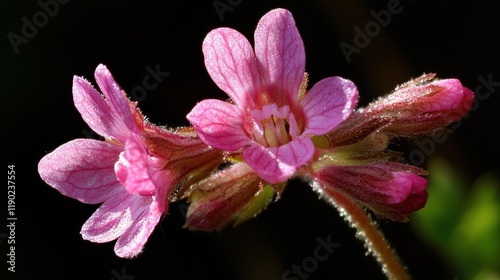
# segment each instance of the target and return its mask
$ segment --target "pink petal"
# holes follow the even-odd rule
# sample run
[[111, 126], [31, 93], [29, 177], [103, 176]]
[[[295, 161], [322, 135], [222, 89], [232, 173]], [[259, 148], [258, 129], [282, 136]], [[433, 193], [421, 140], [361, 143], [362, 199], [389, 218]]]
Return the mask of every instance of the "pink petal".
[[413, 86], [396, 91], [387, 97], [387, 102], [382, 99], [380, 100], [383, 105], [397, 107], [395, 108], [388, 108], [391, 109], [396, 109], [400, 107], [407, 110], [424, 112], [441, 111], [453, 109], [461, 105], [463, 98], [463, 87], [461, 83], [458, 79], [446, 79], [444, 80], [435, 80], [426, 84]]
[[131, 195], [122, 188], [122, 191], [104, 202], [84, 224], [81, 230], [81, 234], [84, 239], [87, 240], [98, 243], [108, 242], [116, 239], [129, 229], [129, 228], [134, 222], [147, 208], [152, 198], [148, 197], [144, 197], [137, 195]]
[[306, 126], [303, 135], [308, 136], [321, 135], [329, 132], [342, 122], [349, 117], [356, 107], [358, 99], [358, 91], [354, 83], [349, 80], [338, 77], [330, 77], [322, 80], [315, 84], [300, 102], [302, 107], [303, 112], [306, 118]]
[[110, 108], [108, 103], [104, 100], [102, 95], [98, 91], [94, 89], [90, 83], [83, 78], [77, 77], [75, 76], [73, 80], [73, 97], [75, 106], [85, 121], [93, 131], [106, 138], [114, 138], [122, 142], [124, 142], [130, 134], [130, 130], [125, 124], [122, 116], [117, 114]]
[[428, 74], [412, 80], [400, 86], [392, 93], [370, 104], [365, 108], [360, 111], [369, 118], [376, 118], [382, 116], [390, 116], [392, 119], [388, 125], [382, 131], [395, 135], [404, 136], [414, 136], [431, 132], [444, 127], [463, 118], [469, 111], [473, 102], [474, 94], [470, 89], [463, 87], [460, 81], [456, 79], [434, 80], [434, 74]]
[[276, 99], [269, 101], [281, 104], [286, 104], [297, 98], [299, 90], [303, 77], [305, 69], [305, 52], [302, 40], [292, 15], [289, 11], [282, 9], [274, 9], [262, 17], [259, 22], [255, 31], [254, 37], [255, 43], [255, 51], [259, 64], [263, 87], [267, 92], [271, 92]]
[[435, 95], [426, 102], [425, 106], [429, 106], [425, 111], [440, 111], [453, 109], [461, 105], [463, 98], [463, 87], [461, 83], [458, 79], [447, 79], [443, 80], [438, 80], [430, 83], [430, 85], [442, 87], [443, 91]]
[[150, 157], [141, 139], [138, 136], [134, 135], [129, 138], [125, 144], [125, 150], [120, 154], [120, 158], [115, 165], [115, 171], [119, 180], [130, 194], [152, 195], [156, 188], [156, 182], [152, 175], [158, 172], [158, 167]]
[[200, 137], [206, 144], [220, 149], [233, 151], [251, 143], [243, 128], [243, 122], [240, 110], [234, 105], [218, 100], [210, 99], [208, 100], [204, 100], [198, 103], [187, 116], [187, 118], [191, 123]]
[[162, 194], [152, 198], [148, 206], [137, 219], [135, 219], [134, 223], [117, 241], [114, 249], [117, 256], [124, 258], [131, 258], [139, 254], [142, 250], [149, 237], [158, 223], [162, 215], [168, 211], [168, 206], [165, 202], [167, 198], [165, 195], [166, 191]]
[[[448, 112], [456, 110], [457, 108], [468, 107], [472, 104], [473, 92], [462, 86], [461, 82], [457, 79], [440, 79], [432, 80], [435, 75], [428, 74], [410, 81], [399, 87], [392, 93], [370, 104], [365, 110], [380, 112], [397, 111], [407, 111], [414, 115], [433, 112]], [[467, 112], [468, 108], [464, 111]]]
[[233, 29], [225, 28], [219, 28], [209, 32], [203, 42], [203, 50], [205, 65], [210, 76], [220, 89], [227, 93], [238, 107], [244, 108], [248, 102], [249, 97], [261, 93], [260, 82], [256, 58], [252, 48], [247, 39], [241, 34]]
[[46, 183], [65, 195], [78, 200], [84, 203], [94, 204], [103, 202], [113, 196], [123, 188], [118, 181], [113, 169], [114, 163], [118, 160], [119, 154], [124, 148], [121, 146], [101, 141], [89, 139], [76, 139], [62, 145], [52, 152], [43, 157], [38, 164], [38, 170], [41, 177]]
[[443, 80], [439, 80], [430, 84], [439, 86], [444, 88], [443, 92], [439, 94], [442, 101], [434, 100], [430, 103], [441, 103], [437, 106], [433, 104], [433, 109], [439, 111], [450, 111], [445, 113], [450, 120], [457, 121], [461, 119], [468, 113], [472, 106], [474, 97], [474, 92], [468, 88], [463, 86], [461, 82], [457, 79], [445, 79]]
[[95, 77], [96, 81], [111, 109], [116, 115], [121, 117], [124, 123], [128, 128], [131, 132], [137, 132], [137, 126], [135, 121], [130, 107], [131, 105], [125, 94], [117, 83], [108, 69], [105, 65], [100, 64], [96, 69], [95, 73]]
[[425, 188], [427, 184], [427, 180], [419, 176], [424, 171], [419, 168], [392, 162], [381, 162], [372, 164], [349, 166], [338, 166], [332, 165], [325, 168], [315, 174], [315, 178], [319, 181], [322, 189], [330, 189], [344, 193], [356, 200], [363, 205], [371, 209], [373, 212], [382, 217], [397, 220], [405, 221], [411, 213], [423, 207], [426, 203], [427, 195]]
[[292, 177], [297, 169], [309, 161], [314, 152], [314, 146], [310, 138], [300, 137], [284, 145], [277, 147], [267, 147], [256, 144], [251, 145], [243, 150], [243, 156], [246, 163], [253, 168], [260, 177], [272, 184], [283, 182]]
[[355, 197], [366, 201], [370, 203], [380, 202], [390, 204], [398, 203], [404, 201], [412, 191], [413, 183], [411, 176], [418, 176], [410, 173], [406, 173], [399, 171], [394, 173], [394, 168], [384, 163], [374, 163], [374, 164], [347, 166], [333, 166], [329, 167], [321, 173], [331, 179], [329, 181], [334, 183], [339, 188]]
[[118, 238], [115, 248], [115, 252], [119, 257], [128, 258], [134, 257], [141, 252], [144, 245], [151, 233], [154, 229], [162, 215], [167, 212], [167, 200], [170, 190], [164, 188], [158, 190], [155, 196], [150, 197], [146, 197], [135, 194], [130, 194], [124, 190], [119, 194], [108, 200], [100, 207], [84, 225], [81, 232], [83, 238], [90, 241], [99, 243], [111, 241]]

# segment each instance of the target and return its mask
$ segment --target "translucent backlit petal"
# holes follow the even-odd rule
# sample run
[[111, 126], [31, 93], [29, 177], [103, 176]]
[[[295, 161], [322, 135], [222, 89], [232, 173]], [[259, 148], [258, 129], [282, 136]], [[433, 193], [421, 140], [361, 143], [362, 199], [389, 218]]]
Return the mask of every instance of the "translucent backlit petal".
[[263, 16], [260, 20], [256, 28], [254, 36], [255, 44], [255, 51], [259, 64], [259, 69], [264, 90], [270, 94], [271, 102], [275, 102], [281, 105], [292, 102], [297, 98], [305, 69], [305, 51], [302, 39], [297, 28], [293, 17], [291, 13], [284, 9], [274, 9]]
[[356, 107], [358, 99], [358, 91], [354, 83], [346, 79], [338, 77], [330, 77], [322, 80], [315, 84], [300, 102], [304, 114], [306, 118], [306, 127], [302, 135], [310, 136], [324, 134], [329, 132], [339, 124], [349, 117]]
[[243, 108], [248, 104], [249, 97], [253, 95], [261, 93], [260, 79], [258, 71], [256, 57], [250, 44], [244, 36], [235, 30], [227, 28], [220, 28], [210, 31], [203, 42], [203, 50], [205, 65], [209, 74], [213, 80], [219, 87], [222, 90], [229, 95], [235, 104]]
[[241, 111], [237, 106], [218, 100], [211, 99], [209, 100], [204, 100], [198, 103], [187, 116], [187, 118], [196, 130], [200, 138], [207, 144], [216, 148], [233, 151], [251, 143], [249, 137], [244, 130], [244, 122]]
[[85, 203], [93, 204], [102, 202], [112, 197], [123, 188], [117, 179], [113, 169], [114, 164], [118, 159], [120, 152], [123, 151], [123, 146], [113, 144], [101, 141], [89, 139], [76, 139], [62, 145], [42, 158], [38, 165], [38, 170], [41, 177], [46, 183], [56, 189], [64, 195], [71, 197]]

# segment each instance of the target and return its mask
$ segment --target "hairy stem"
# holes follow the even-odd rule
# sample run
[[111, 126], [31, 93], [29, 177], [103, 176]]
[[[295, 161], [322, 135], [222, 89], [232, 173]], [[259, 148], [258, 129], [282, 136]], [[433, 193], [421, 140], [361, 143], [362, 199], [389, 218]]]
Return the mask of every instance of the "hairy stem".
[[388, 243], [385, 239], [382, 233], [377, 226], [369, 217], [362, 207], [343, 194], [327, 188], [323, 188], [316, 186], [324, 194], [328, 194], [324, 197], [338, 209], [341, 214], [350, 225], [351, 226], [358, 230], [357, 236], [364, 242], [365, 246], [370, 253], [374, 255], [376, 259], [382, 267], [382, 271], [386, 274], [389, 279], [393, 280], [407, 280], [411, 279], [405, 268], [396, 254], [390, 247]]

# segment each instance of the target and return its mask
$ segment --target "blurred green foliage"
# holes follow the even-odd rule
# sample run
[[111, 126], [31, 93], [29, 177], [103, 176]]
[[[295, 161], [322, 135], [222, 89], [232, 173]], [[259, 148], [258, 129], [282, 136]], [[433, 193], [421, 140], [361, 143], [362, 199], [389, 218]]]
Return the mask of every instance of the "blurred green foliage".
[[429, 195], [426, 206], [412, 215], [411, 222], [412, 226], [420, 237], [427, 242], [449, 262], [451, 267], [456, 271], [458, 279], [490, 280], [495, 279], [500, 279], [500, 179], [497, 175], [488, 173], [481, 176], [471, 184], [467, 184], [461, 173], [454, 169], [451, 164], [440, 158], [432, 158], [428, 164], [429, 176], [429, 184], [427, 188]]

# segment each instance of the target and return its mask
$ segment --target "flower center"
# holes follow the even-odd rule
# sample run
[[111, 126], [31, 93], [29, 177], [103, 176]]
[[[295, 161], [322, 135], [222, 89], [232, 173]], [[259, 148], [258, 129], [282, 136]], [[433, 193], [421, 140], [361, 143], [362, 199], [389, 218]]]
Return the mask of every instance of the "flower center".
[[287, 105], [278, 108], [276, 104], [268, 104], [263, 106], [261, 110], [256, 110], [252, 111], [252, 115], [254, 124], [252, 133], [255, 140], [262, 145], [270, 147], [277, 147], [286, 144], [295, 138], [300, 135], [297, 123], [293, 114]]

